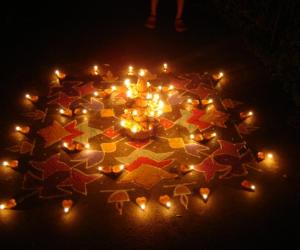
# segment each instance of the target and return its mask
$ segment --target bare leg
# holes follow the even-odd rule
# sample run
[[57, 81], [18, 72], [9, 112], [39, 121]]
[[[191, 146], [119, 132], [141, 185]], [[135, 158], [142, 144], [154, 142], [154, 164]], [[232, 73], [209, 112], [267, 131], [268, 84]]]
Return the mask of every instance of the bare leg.
[[175, 22], [175, 28], [177, 32], [182, 32], [186, 31], [186, 27], [182, 19], [182, 17], [184, 6], [184, 0], [177, 0], [177, 10]]
[[176, 19], [181, 19], [182, 17], [184, 6], [184, 0], [177, 0], [177, 10]]
[[156, 28], [156, 24], [157, 8], [159, 0], [151, 0], [150, 11], [150, 15], [147, 20], [145, 24], [146, 27], [150, 29], [154, 29]]
[[151, 10], [150, 15], [152, 16], [156, 16], [157, 14], [157, 8], [159, 0], [151, 0]]

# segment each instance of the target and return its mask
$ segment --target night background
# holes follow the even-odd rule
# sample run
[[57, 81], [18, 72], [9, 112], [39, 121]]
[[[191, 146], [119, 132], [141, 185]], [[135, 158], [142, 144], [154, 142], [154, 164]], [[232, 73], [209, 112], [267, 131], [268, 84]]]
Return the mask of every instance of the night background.
[[[8, 133], [12, 123], [19, 119], [22, 108], [17, 100], [27, 91], [43, 92], [47, 89], [49, 73], [58, 68], [71, 72], [80, 71], [95, 64], [110, 64], [114, 72], [119, 72], [130, 64], [155, 70], [165, 61], [177, 72], [224, 72], [226, 76], [226, 85], [222, 92], [222, 97], [229, 97], [250, 105], [258, 116], [260, 129], [246, 139], [254, 150], [265, 148], [275, 152], [278, 159], [278, 167], [254, 178], [260, 186], [255, 195], [233, 190], [231, 186], [216, 181], [214, 185], [218, 190], [212, 194], [212, 199], [202, 211], [185, 212], [178, 216], [166, 216], [156, 210], [150, 219], [139, 220], [130, 214], [130, 209], [121, 217], [106, 202], [106, 197], [92, 194], [82, 200], [79, 194], [76, 200], [76, 210], [69, 218], [61, 214], [60, 199], [43, 202], [33, 200], [7, 214], [0, 212], [0, 249], [211, 249], [267, 249], [286, 248], [293, 243], [299, 243], [297, 226], [300, 201], [299, 188], [300, 173], [298, 164], [299, 154], [298, 146], [300, 121], [299, 48], [299, 28], [300, 22], [295, 0], [279, 1], [274, 0], [258, 1], [218, 0], [208, 1], [186, 0], [183, 18], [189, 30], [178, 34], [174, 29], [174, 18], [176, 11], [176, 0], [161, 0], [158, 7], [158, 24], [156, 30], [149, 30], [143, 26], [149, 14], [150, 1], [133, 0], [125, 1], [111, 1], [61, 3], [57, 2], [35, 4], [31, 3], [11, 3], [1, 9], [0, 21], [2, 46], [1, 51], [0, 103], [2, 114], [0, 119], [1, 133], [0, 152], [3, 159], [11, 139]], [[19, 180], [17, 174], [0, 173], [0, 200], [12, 197], [18, 189], [13, 180]]]

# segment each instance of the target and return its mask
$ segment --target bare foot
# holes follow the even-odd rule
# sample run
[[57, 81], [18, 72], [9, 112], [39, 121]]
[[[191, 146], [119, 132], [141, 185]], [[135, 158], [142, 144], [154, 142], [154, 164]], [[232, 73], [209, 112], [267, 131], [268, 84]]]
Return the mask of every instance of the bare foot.
[[156, 16], [149, 16], [145, 24], [145, 28], [146, 27], [150, 29], [155, 29], [156, 27]]
[[183, 32], [187, 30], [187, 29], [182, 19], [175, 19], [175, 30], [178, 32]]

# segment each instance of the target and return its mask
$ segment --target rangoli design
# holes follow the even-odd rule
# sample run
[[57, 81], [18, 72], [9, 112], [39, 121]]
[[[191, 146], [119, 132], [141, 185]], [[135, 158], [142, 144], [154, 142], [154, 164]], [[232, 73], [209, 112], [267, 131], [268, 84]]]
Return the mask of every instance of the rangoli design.
[[[113, 191], [107, 199], [108, 203], [115, 203], [117, 211], [122, 215], [125, 202], [129, 202], [137, 190], [145, 190], [149, 191], [160, 188], [164, 185], [172, 185], [174, 195], [186, 210], [189, 206], [189, 196], [194, 194], [194, 189], [185, 184], [191, 177], [195, 187], [205, 187], [213, 180], [236, 178], [243, 178], [251, 172], [247, 165], [255, 166], [255, 159], [245, 140], [241, 135], [248, 135], [258, 127], [235, 118], [243, 104], [229, 98], [221, 99], [217, 90], [214, 88], [219, 80], [208, 74], [175, 74], [166, 70], [156, 75], [147, 70], [137, 72], [132, 69], [126, 74], [115, 76], [107, 64], [102, 71], [98, 69], [91, 74], [73, 77], [55, 72], [56, 84], [51, 83], [47, 102], [39, 101], [38, 109], [34, 107], [24, 114], [31, 129], [24, 139], [7, 148], [24, 166], [20, 172], [24, 177], [23, 186], [24, 192], [32, 192], [41, 198], [71, 197], [77, 193], [86, 196], [92, 193], [99, 193], [103, 185]], [[147, 201], [147, 197], [136, 198], [139, 206]], [[159, 201], [168, 206], [168, 197]], [[208, 193], [207, 188], [200, 191]], [[22, 158], [23, 153], [27, 159]]]

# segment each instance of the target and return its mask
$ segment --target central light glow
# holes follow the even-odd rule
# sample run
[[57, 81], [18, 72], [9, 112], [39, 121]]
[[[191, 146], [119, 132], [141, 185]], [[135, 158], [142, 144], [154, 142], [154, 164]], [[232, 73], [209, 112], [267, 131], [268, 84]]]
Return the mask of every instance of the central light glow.
[[126, 93], [126, 95], [128, 98], [132, 98], [133, 96], [132, 90], [129, 89]]
[[138, 115], [138, 111], [137, 110], [133, 110], [132, 115], [137, 116]]
[[132, 133], [137, 133], [138, 131], [137, 127], [138, 126], [134, 125], [131, 130]]
[[144, 77], [145, 75], [145, 70], [144, 69], [140, 69], [139, 74], [139, 76]]
[[130, 79], [126, 79], [124, 80], [124, 84], [128, 89], [129, 87], [131, 82]]
[[5, 209], [5, 205], [4, 204], [0, 204], [0, 209], [3, 210]]

